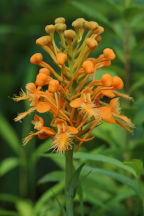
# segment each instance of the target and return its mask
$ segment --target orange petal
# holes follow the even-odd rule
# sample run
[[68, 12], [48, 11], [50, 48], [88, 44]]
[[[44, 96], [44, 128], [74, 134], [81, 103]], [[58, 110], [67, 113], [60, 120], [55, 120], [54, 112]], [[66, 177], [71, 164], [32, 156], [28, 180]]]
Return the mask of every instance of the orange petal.
[[112, 112], [117, 113], [119, 114], [120, 112], [120, 107], [119, 98], [115, 98], [111, 100], [110, 103], [111, 108]]
[[112, 90], [101, 90], [101, 93], [105, 96], [112, 98], [116, 96], [115, 95]]
[[50, 107], [48, 102], [40, 102], [36, 105], [38, 106], [36, 107], [38, 112], [41, 113], [42, 113], [46, 112], [50, 110]]
[[105, 106], [103, 107], [97, 108], [102, 111], [101, 113], [101, 117], [103, 121], [114, 124], [115, 122], [115, 120], [112, 114], [111, 109], [109, 106]]
[[39, 139], [44, 139], [48, 138], [48, 136], [45, 132], [41, 132], [38, 136]]
[[34, 121], [36, 122], [40, 122], [43, 126], [44, 122], [43, 118], [37, 115], [34, 115]]
[[74, 127], [68, 126], [67, 125], [66, 131], [72, 134], [77, 134], [78, 133], [78, 129]]
[[56, 134], [55, 131], [48, 127], [43, 127], [42, 130], [44, 132], [48, 135], [55, 135]]
[[83, 102], [83, 99], [82, 98], [78, 98], [70, 102], [70, 106], [74, 108], [78, 108]]

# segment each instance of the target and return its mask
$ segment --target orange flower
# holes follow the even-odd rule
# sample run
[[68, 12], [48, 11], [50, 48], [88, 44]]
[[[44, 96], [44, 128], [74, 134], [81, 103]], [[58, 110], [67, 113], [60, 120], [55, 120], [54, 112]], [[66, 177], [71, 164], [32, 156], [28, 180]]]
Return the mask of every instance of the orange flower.
[[101, 117], [103, 121], [110, 123], [116, 123], [130, 132], [132, 132], [131, 128], [134, 128], [134, 126], [130, 119], [125, 116], [120, 114], [120, 107], [119, 98], [115, 98], [111, 100], [109, 106], [106, 106], [98, 108], [99, 109], [103, 112], [101, 112]]
[[90, 88], [86, 88], [82, 91], [81, 96], [81, 97], [74, 100], [70, 102], [70, 106], [74, 108], [80, 108], [84, 114], [85, 113], [90, 119], [92, 116], [96, 119], [98, 119], [100, 116], [100, 112], [96, 107], [96, 106], [91, 100], [91, 90]]
[[66, 122], [64, 120], [60, 119], [56, 119], [54, 124], [57, 128], [58, 132], [57, 133], [55, 136], [54, 141], [52, 147], [55, 150], [59, 153], [62, 153], [72, 148], [72, 141], [74, 137], [74, 134], [75, 136], [78, 132], [78, 129], [74, 127], [70, 126], [68, 126]]
[[46, 127], [44, 126], [44, 122], [43, 118], [38, 116], [39, 115], [35, 115], [34, 118], [33, 125], [34, 123], [34, 129], [38, 130], [36, 131], [38, 132], [32, 132], [24, 139], [23, 144], [26, 145], [34, 136], [39, 135], [37, 136], [41, 139], [44, 139], [48, 137], [51, 137], [53, 140], [53, 136], [56, 134], [55, 131], [48, 127]]

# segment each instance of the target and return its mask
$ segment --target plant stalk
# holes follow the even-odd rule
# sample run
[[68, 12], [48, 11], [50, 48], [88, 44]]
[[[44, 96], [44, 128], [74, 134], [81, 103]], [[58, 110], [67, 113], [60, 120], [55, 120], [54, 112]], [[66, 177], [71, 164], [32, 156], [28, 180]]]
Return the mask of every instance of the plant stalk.
[[73, 150], [68, 150], [70, 151], [66, 151], [65, 156], [65, 191], [66, 207], [66, 216], [73, 216], [73, 198], [71, 193], [69, 189], [69, 185], [72, 178], [73, 172]]

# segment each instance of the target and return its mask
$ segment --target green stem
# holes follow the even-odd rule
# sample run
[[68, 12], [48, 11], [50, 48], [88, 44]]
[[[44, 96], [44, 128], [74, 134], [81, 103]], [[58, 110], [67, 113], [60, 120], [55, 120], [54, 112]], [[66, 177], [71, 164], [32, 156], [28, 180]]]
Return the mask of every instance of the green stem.
[[73, 216], [73, 198], [71, 193], [70, 192], [69, 188], [69, 184], [72, 178], [73, 172], [73, 150], [68, 150], [70, 151], [66, 151], [65, 156], [65, 190], [66, 206], [66, 216]]

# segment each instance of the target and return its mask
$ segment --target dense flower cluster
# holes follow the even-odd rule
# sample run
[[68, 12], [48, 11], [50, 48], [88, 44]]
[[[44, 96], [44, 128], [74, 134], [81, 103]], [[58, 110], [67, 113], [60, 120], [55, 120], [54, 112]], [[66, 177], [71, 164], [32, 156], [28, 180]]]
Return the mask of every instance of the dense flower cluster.
[[[57, 18], [55, 21], [55, 25], [47, 25], [45, 30], [48, 35], [43, 36], [36, 40], [36, 44], [42, 47], [51, 57], [58, 68], [56, 72], [49, 64], [44, 61], [41, 53], [36, 53], [31, 57], [30, 62], [41, 67], [36, 77], [35, 83], [28, 83], [26, 86], [26, 93], [22, 90], [19, 96], [15, 96], [14, 100], [18, 101], [25, 100], [29, 100], [31, 108], [27, 111], [18, 115], [15, 119], [15, 121], [19, 121], [29, 114], [35, 111], [40, 114], [50, 112], [53, 114], [53, 119], [49, 127], [45, 126], [43, 118], [36, 114], [33, 123], [35, 131], [30, 133], [24, 140], [24, 144], [26, 144], [36, 135], [41, 139], [45, 139], [49, 137], [53, 140], [52, 148], [61, 153], [66, 151], [71, 148], [73, 139], [79, 142], [78, 143], [76, 150], [77, 151], [81, 144], [84, 142], [94, 139], [94, 135], [89, 137], [94, 128], [102, 121], [104, 121], [112, 124], [116, 123], [125, 129], [131, 132], [131, 130], [134, 126], [131, 121], [125, 116], [120, 114], [119, 96], [129, 100], [132, 99], [128, 96], [117, 91], [122, 89], [124, 85], [122, 79], [117, 76], [112, 77], [111, 75], [107, 74], [102, 75], [101, 80], [95, 80], [95, 73], [101, 68], [110, 66], [112, 60], [115, 59], [115, 55], [112, 49], [108, 48], [104, 49], [102, 54], [101, 54], [96, 58], [88, 58], [89, 54], [98, 46], [102, 39], [100, 35], [104, 32], [104, 28], [100, 26], [95, 21], [87, 21], [82, 18], [77, 19], [72, 23], [73, 29], [66, 30], [65, 18]], [[60, 39], [60, 46], [55, 43], [55, 34], [58, 34]], [[103, 99], [104, 96], [110, 99], [110, 103], [105, 103]]]

